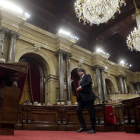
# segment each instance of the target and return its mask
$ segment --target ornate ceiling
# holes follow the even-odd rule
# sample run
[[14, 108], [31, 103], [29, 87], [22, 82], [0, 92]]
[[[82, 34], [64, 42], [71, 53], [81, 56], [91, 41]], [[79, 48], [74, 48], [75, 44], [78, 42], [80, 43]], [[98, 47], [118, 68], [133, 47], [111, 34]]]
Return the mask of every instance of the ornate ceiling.
[[[127, 6], [121, 8], [121, 14], [116, 14], [114, 19], [105, 24], [101, 24], [100, 26], [94, 25], [92, 26], [88, 25], [84, 26], [82, 22], [79, 23], [78, 19], [76, 16], [74, 9], [74, 4], [75, 0], [24, 0], [20, 0], [15, 2], [18, 3], [16, 4], [22, 5], [23, 9], [25, 9], [31, 16], [28, 20], [28, 22], [33, 24], [39, 27], [55, 34], [61, 28], [68, 30], [74, 35], [79, 37], [80, 39], [77, 43], [78, 45], [91, 51], [94, 51], [98, 47], [102, 48], [104, 51], [110, 54], [110, 56], [109, 60], [113, 61], [114, 62], [119, 63], [120, 60], [123, 59], [128, 63], [133, 65], [130, 69], [134, 71], [140, 71], [140, 52], [133, 52], [129, 51], [127, 46], [126, 43], [126, 38], [131, 31], [133, 30], [136, 25], [136, 21], [132, 19], [132, 15], [135, 11], [133, 0], [126, 0]], [[136, 0], [137, 5], [140, 10], [140, 0]]]

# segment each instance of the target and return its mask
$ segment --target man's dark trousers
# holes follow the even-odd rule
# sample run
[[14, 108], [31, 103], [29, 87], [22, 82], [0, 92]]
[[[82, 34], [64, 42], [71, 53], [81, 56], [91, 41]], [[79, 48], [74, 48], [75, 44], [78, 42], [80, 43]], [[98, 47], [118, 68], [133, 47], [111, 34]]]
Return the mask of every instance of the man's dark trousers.
[[82, 110], [86, 107], [90, 115], [91, 127], [91, 129], [95, 130], [96, 117], [95, 116], [94, 101], [95, 100], [84, 101], [80, 98], [82, 97], [79, 97], [77, 109], [77, 112], [78, 118], [82, 128], [86, 128], [85, 120], [84, 120], [82, 111], [84, 111]]

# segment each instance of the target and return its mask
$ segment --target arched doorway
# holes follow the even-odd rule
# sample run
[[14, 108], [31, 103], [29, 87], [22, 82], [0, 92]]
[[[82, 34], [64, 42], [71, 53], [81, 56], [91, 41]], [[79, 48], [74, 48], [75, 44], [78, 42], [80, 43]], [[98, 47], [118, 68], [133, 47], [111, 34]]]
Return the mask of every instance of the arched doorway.
[[76, 90], [79, 85], [78, 86], [78, 82], [80, 78], [78, 74], [77, 73], [77, 69], [79, 68], [74, 68], [76, 69], [73, 69], [71, 73], [72, 85], [72, 100], [73, 102], [77, 102], [77, 94]]
[[110, 79], [105, 79], [107, 92], [107, 95], [112, 94], [115, 92], [113, 83], [112, 82]]
[[20, 102], [21, 104], [24, 100], [24, 102], [28, 99], [30, 99], [32, 102], [37, 101], [42, 104], [45, 103], [45, 83], [44, 78], [45, 80], [45, 74], [46, 70], [45, 66], [43, 62], [43, 57], [40, 56], [40, 55], [33, 53], [28, 53], [26, 54], [25, 54], [21, 57], [19, 61], [22, 62], [28, 62], [29, 66], [28, 64], [28, 73], [22, 95]]

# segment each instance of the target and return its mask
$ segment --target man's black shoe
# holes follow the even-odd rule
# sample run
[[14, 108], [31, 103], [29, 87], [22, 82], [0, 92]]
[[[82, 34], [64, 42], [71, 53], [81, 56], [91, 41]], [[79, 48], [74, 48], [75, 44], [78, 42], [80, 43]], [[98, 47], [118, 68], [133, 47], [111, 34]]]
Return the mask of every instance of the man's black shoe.
[[87, 131], [87, 128], [81, 128], [78, 130], [76, 130], [76, 132], [80, 132]]
[[89, 131], [88, 132], [89, 134], [94, 133], [96, 133], [96, 131], [92, 129]]

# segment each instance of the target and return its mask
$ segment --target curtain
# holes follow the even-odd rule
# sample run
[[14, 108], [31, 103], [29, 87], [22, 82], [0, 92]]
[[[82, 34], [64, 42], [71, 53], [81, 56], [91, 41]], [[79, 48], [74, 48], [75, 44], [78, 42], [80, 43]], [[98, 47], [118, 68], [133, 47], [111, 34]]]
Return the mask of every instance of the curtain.
[[[21, 93], [20, 98], [21, 100], [21, 98], [23, 94], [24, 89], [27, 78], [28, 74], [22, 73], [23, 72], [18, 72], [18, 81], [17, 79], [18, 88], [22, 89], [21, 90]], [[20, 100], [19, 100], [19, 101], [20, 101]]]
[[[78, 77], [74, 75], [72, 75], [72, 79], [74, 84], [75, 90], [79, 87], [78, 83], [79, 77]], [[78, 97], [79, 97], [79, 93], [80, 94], [77, 90], [76, 92]]]
[[40, 72], [38, 68], [35, 64], [31, 63], [29, 63], [29, 71], [30, 83], [31, 95], [33, 103], [36, 102], [34, 101], [40, 102]]

